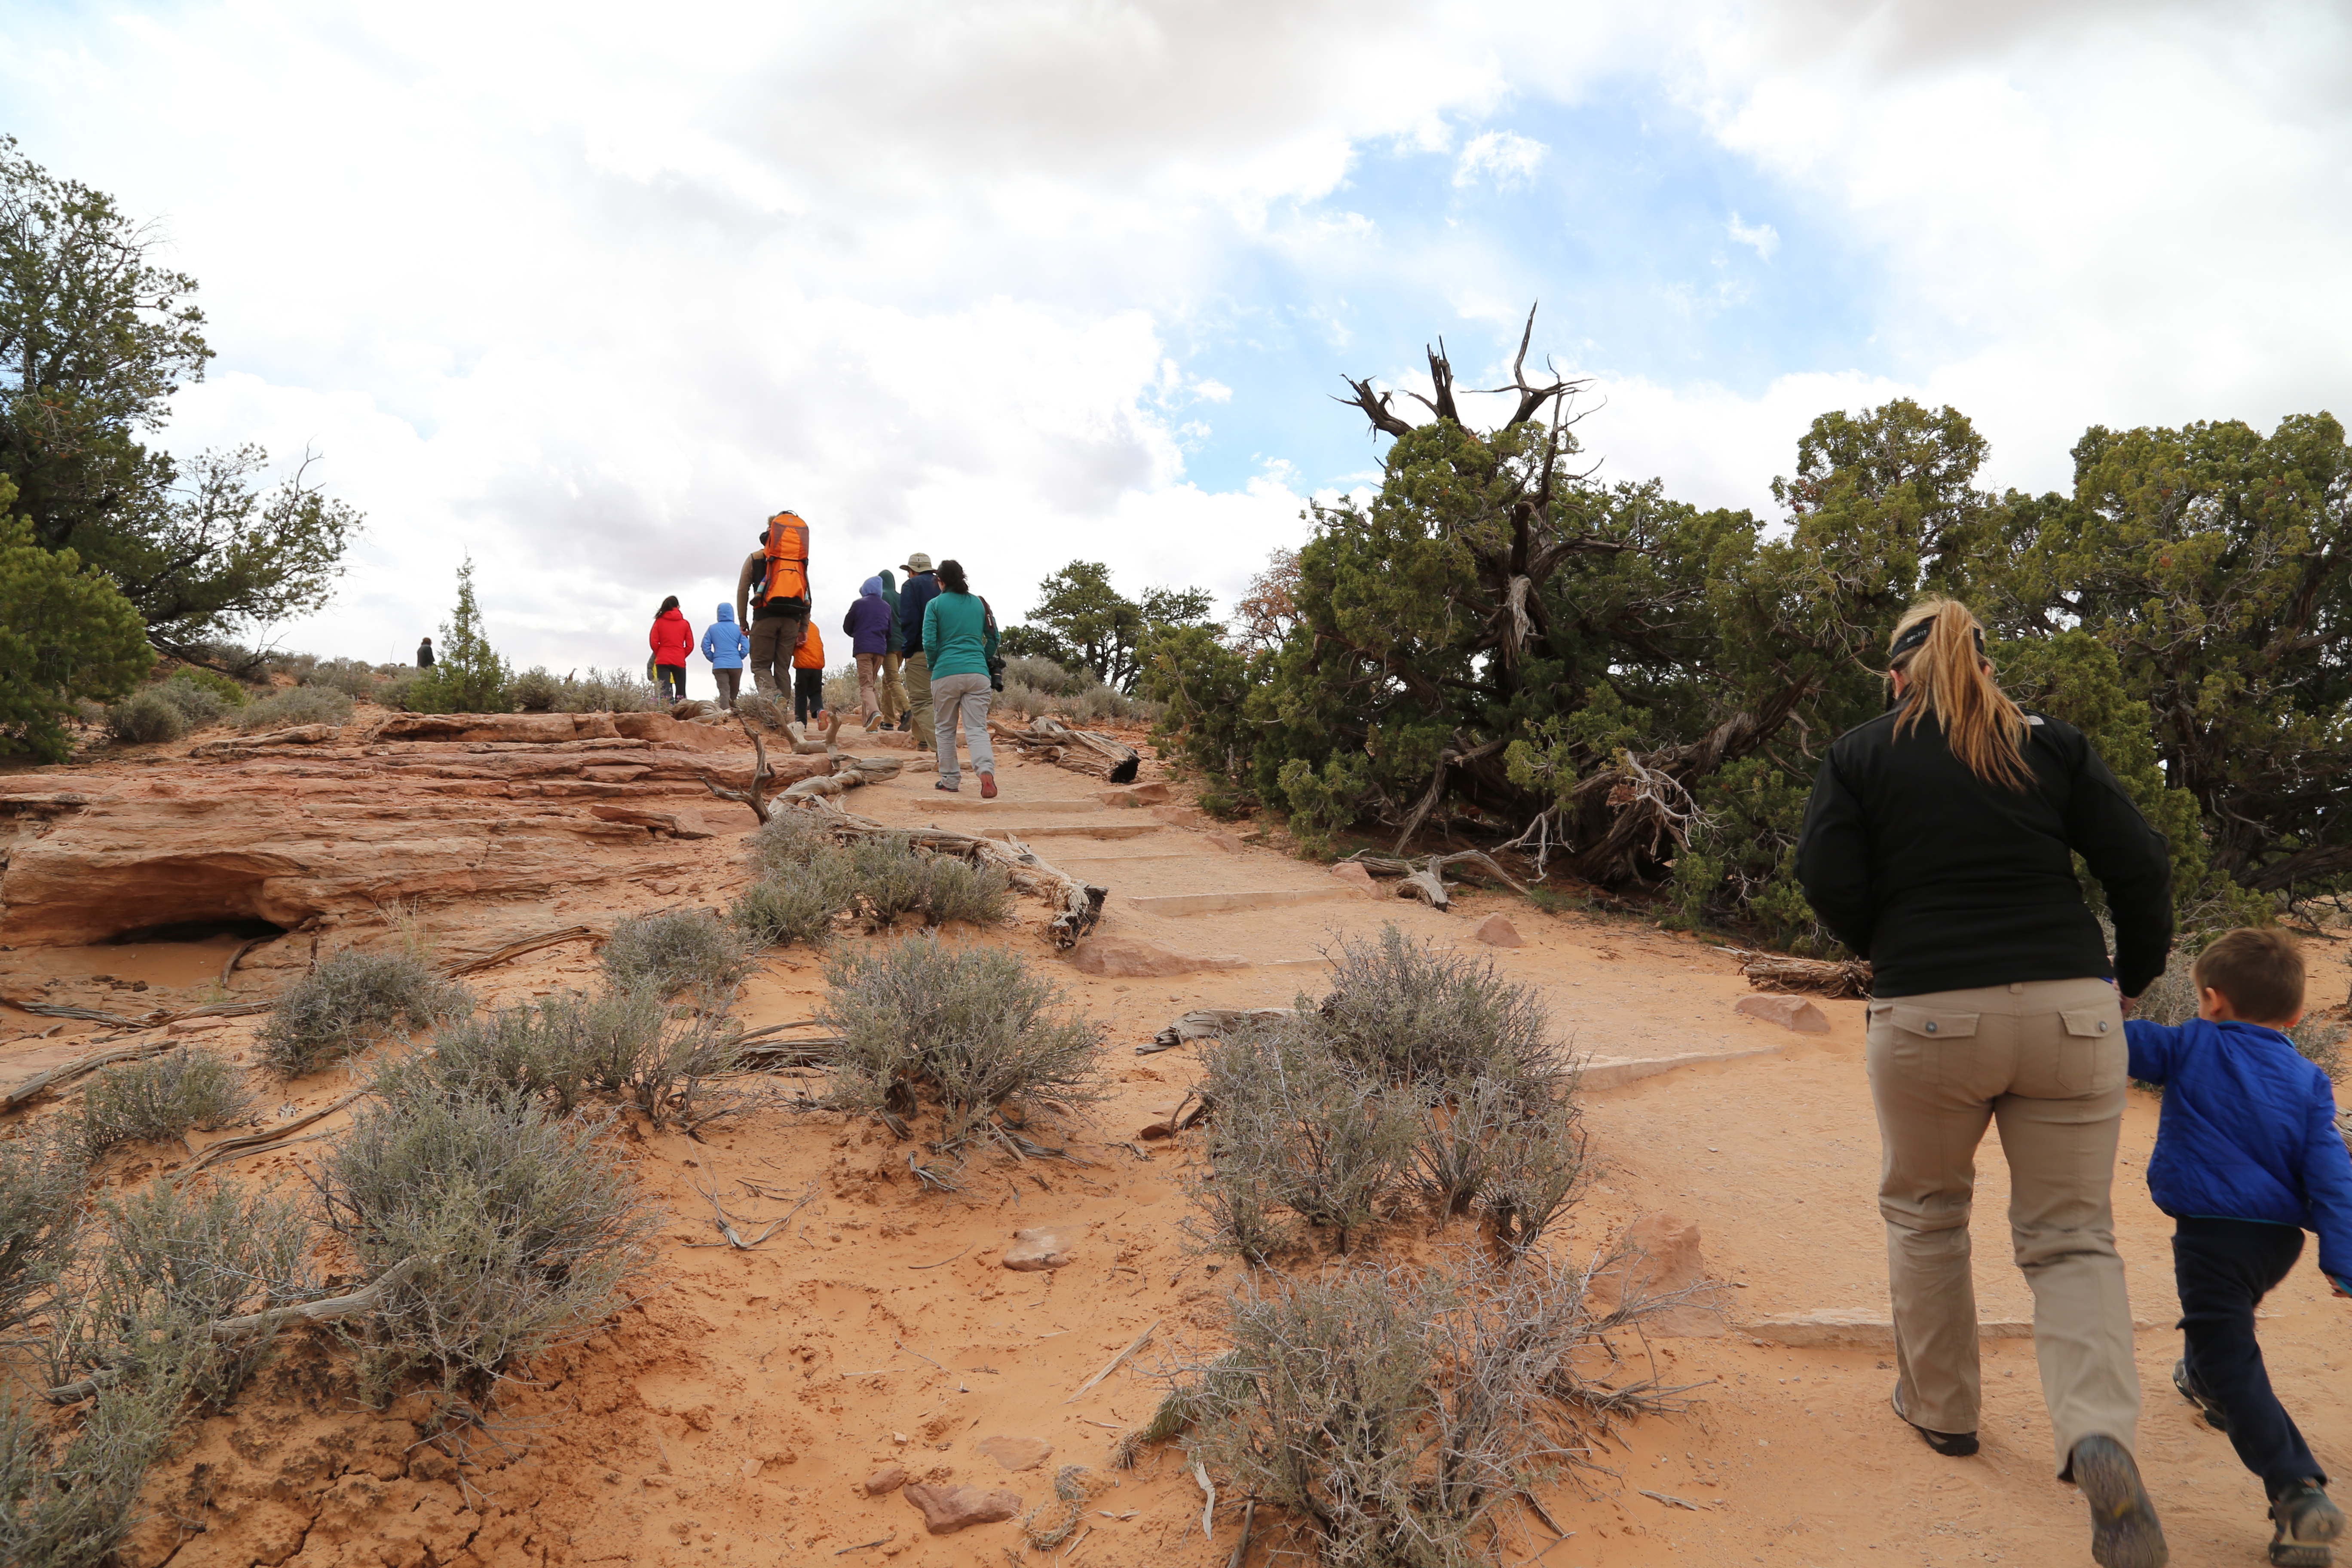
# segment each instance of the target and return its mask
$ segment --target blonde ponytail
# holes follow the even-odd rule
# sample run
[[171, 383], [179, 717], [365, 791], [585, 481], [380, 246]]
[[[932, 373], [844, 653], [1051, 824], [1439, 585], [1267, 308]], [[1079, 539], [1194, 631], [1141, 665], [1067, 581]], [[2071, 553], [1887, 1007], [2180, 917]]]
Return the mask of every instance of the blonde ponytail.
[[1983, 653], [1981, 626], [1965, 605], [1939, 595], [1920, 601], [1905, 613], [1890, 637], [1890, 669], [1906, 675], [1909, 689], [1894, 733], [1898, 737], [1916, 724], [1923, 712], [1933, 712], [1951, 752], [1980, 780], [2023, 791], [2032, 778], [2021, 751], [2029, 725], [2021, 710], [1997, 685]]

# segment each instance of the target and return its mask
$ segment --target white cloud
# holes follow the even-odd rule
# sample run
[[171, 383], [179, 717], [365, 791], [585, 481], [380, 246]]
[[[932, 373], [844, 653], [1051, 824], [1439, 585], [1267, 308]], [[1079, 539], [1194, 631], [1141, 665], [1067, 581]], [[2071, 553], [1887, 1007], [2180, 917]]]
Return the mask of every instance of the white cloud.
[[1452, 184], [1461, 188], [1487, 179], [1501, 192], [1527, 185], [1549, 150], [1543, 143], [1511, 132], [1486, 132], [1470, 140], [1457, 157]]
[[1780, 247], [1780, 236], [1770, 223], [1745, 224], [1736, 211], [1731, 214], [1727, 226], [1727, 233], [1735, 242], [1751, 247], [1761, 259], [1769, 263]]

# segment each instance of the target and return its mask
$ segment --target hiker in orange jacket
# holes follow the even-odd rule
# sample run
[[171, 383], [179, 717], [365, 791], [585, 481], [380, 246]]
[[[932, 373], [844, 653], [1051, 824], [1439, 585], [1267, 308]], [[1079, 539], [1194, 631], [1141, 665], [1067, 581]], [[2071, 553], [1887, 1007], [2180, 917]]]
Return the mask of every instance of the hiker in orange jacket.
[[677, 595], [666, 596], [650, 629], [648, 639], [657, 670], [661, 695], [667, 701], [684, 699], [687, 661], [694, 647], [694, 635], [680, 608]]

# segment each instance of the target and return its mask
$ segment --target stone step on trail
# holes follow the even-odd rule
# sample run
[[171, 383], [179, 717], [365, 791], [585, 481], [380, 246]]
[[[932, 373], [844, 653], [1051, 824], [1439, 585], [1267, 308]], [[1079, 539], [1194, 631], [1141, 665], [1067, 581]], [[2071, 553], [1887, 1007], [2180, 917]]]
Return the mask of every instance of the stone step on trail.
[[970, 798], [936, 792], [940, 797], [928, 803], [933, 809], [945, 811], [1001, 813], [1011, 810], [1066, 815], [1104, 813], [1108, 809], [1098, 798], [1084, 796], [1045, 798], [1018, 798], [1003, 794], [994, 800]]
[[991, 823], [980, 829], [980, 836], [997, 839], [1020, 838], [1086, 838], [1109, 840], [1134, 838], [1166, 830], [1163, 825], [1154, 822], [1104, 822], [1098, 823], [1010, 824]]
[[1125, 908], [1138, 913], [1179, 918], [1259, 910], [1271, 910], [1319, 902], [1360, 900], [1360, 893], [1343, 885], [1326, 888], [1251, 889], [1119, 898], [1115, 889], [1112, 896]]

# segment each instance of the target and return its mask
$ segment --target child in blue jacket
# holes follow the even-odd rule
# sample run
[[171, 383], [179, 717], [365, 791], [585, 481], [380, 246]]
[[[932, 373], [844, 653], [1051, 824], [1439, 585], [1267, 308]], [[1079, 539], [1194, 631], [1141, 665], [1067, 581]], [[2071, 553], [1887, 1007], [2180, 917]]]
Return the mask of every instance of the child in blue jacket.
[[703, 655], [712, 664], [720, 708], [731, 710], [738, 695], [742, 668], [748, 653], [748, 639], [741, 626], [734, 620], [732, 604], [721, 604], [717, 607], [716, 617], [707, 630], [701, 645]]
[[2132, 1020], [2126, 1025], [2131, 1076], [2164, 1087], [2158, 1137], [2147, 1175], [2155, 1203], [2176, 1220], [2174, 1248], [2186, 1353], [2174, 1368], [2174, 1384], [2234, 1447], [2242, 1461], [2263, 1481], [2274, 1529], [2269, 1562], [2289, 1568], [2327, 1568], [2344, 1521], [2325, 1490], [2326, 1477], [2271, 1387], [2256, 1335], [2255, 1308], [2298, 1260], [2307, 1228], [2317, 1233], [2320, 1267], [2339, 1295], [2352, 1295], [2352, 1156], [2337, 1130], [2331, 1080], [2284, 1036], [2304, 1015], [2305, 968], [2294, 940], [2277, 930], [2241, 929], [2207, 946], [2192, 966], [2200, 1018], [2175, 1027]]

